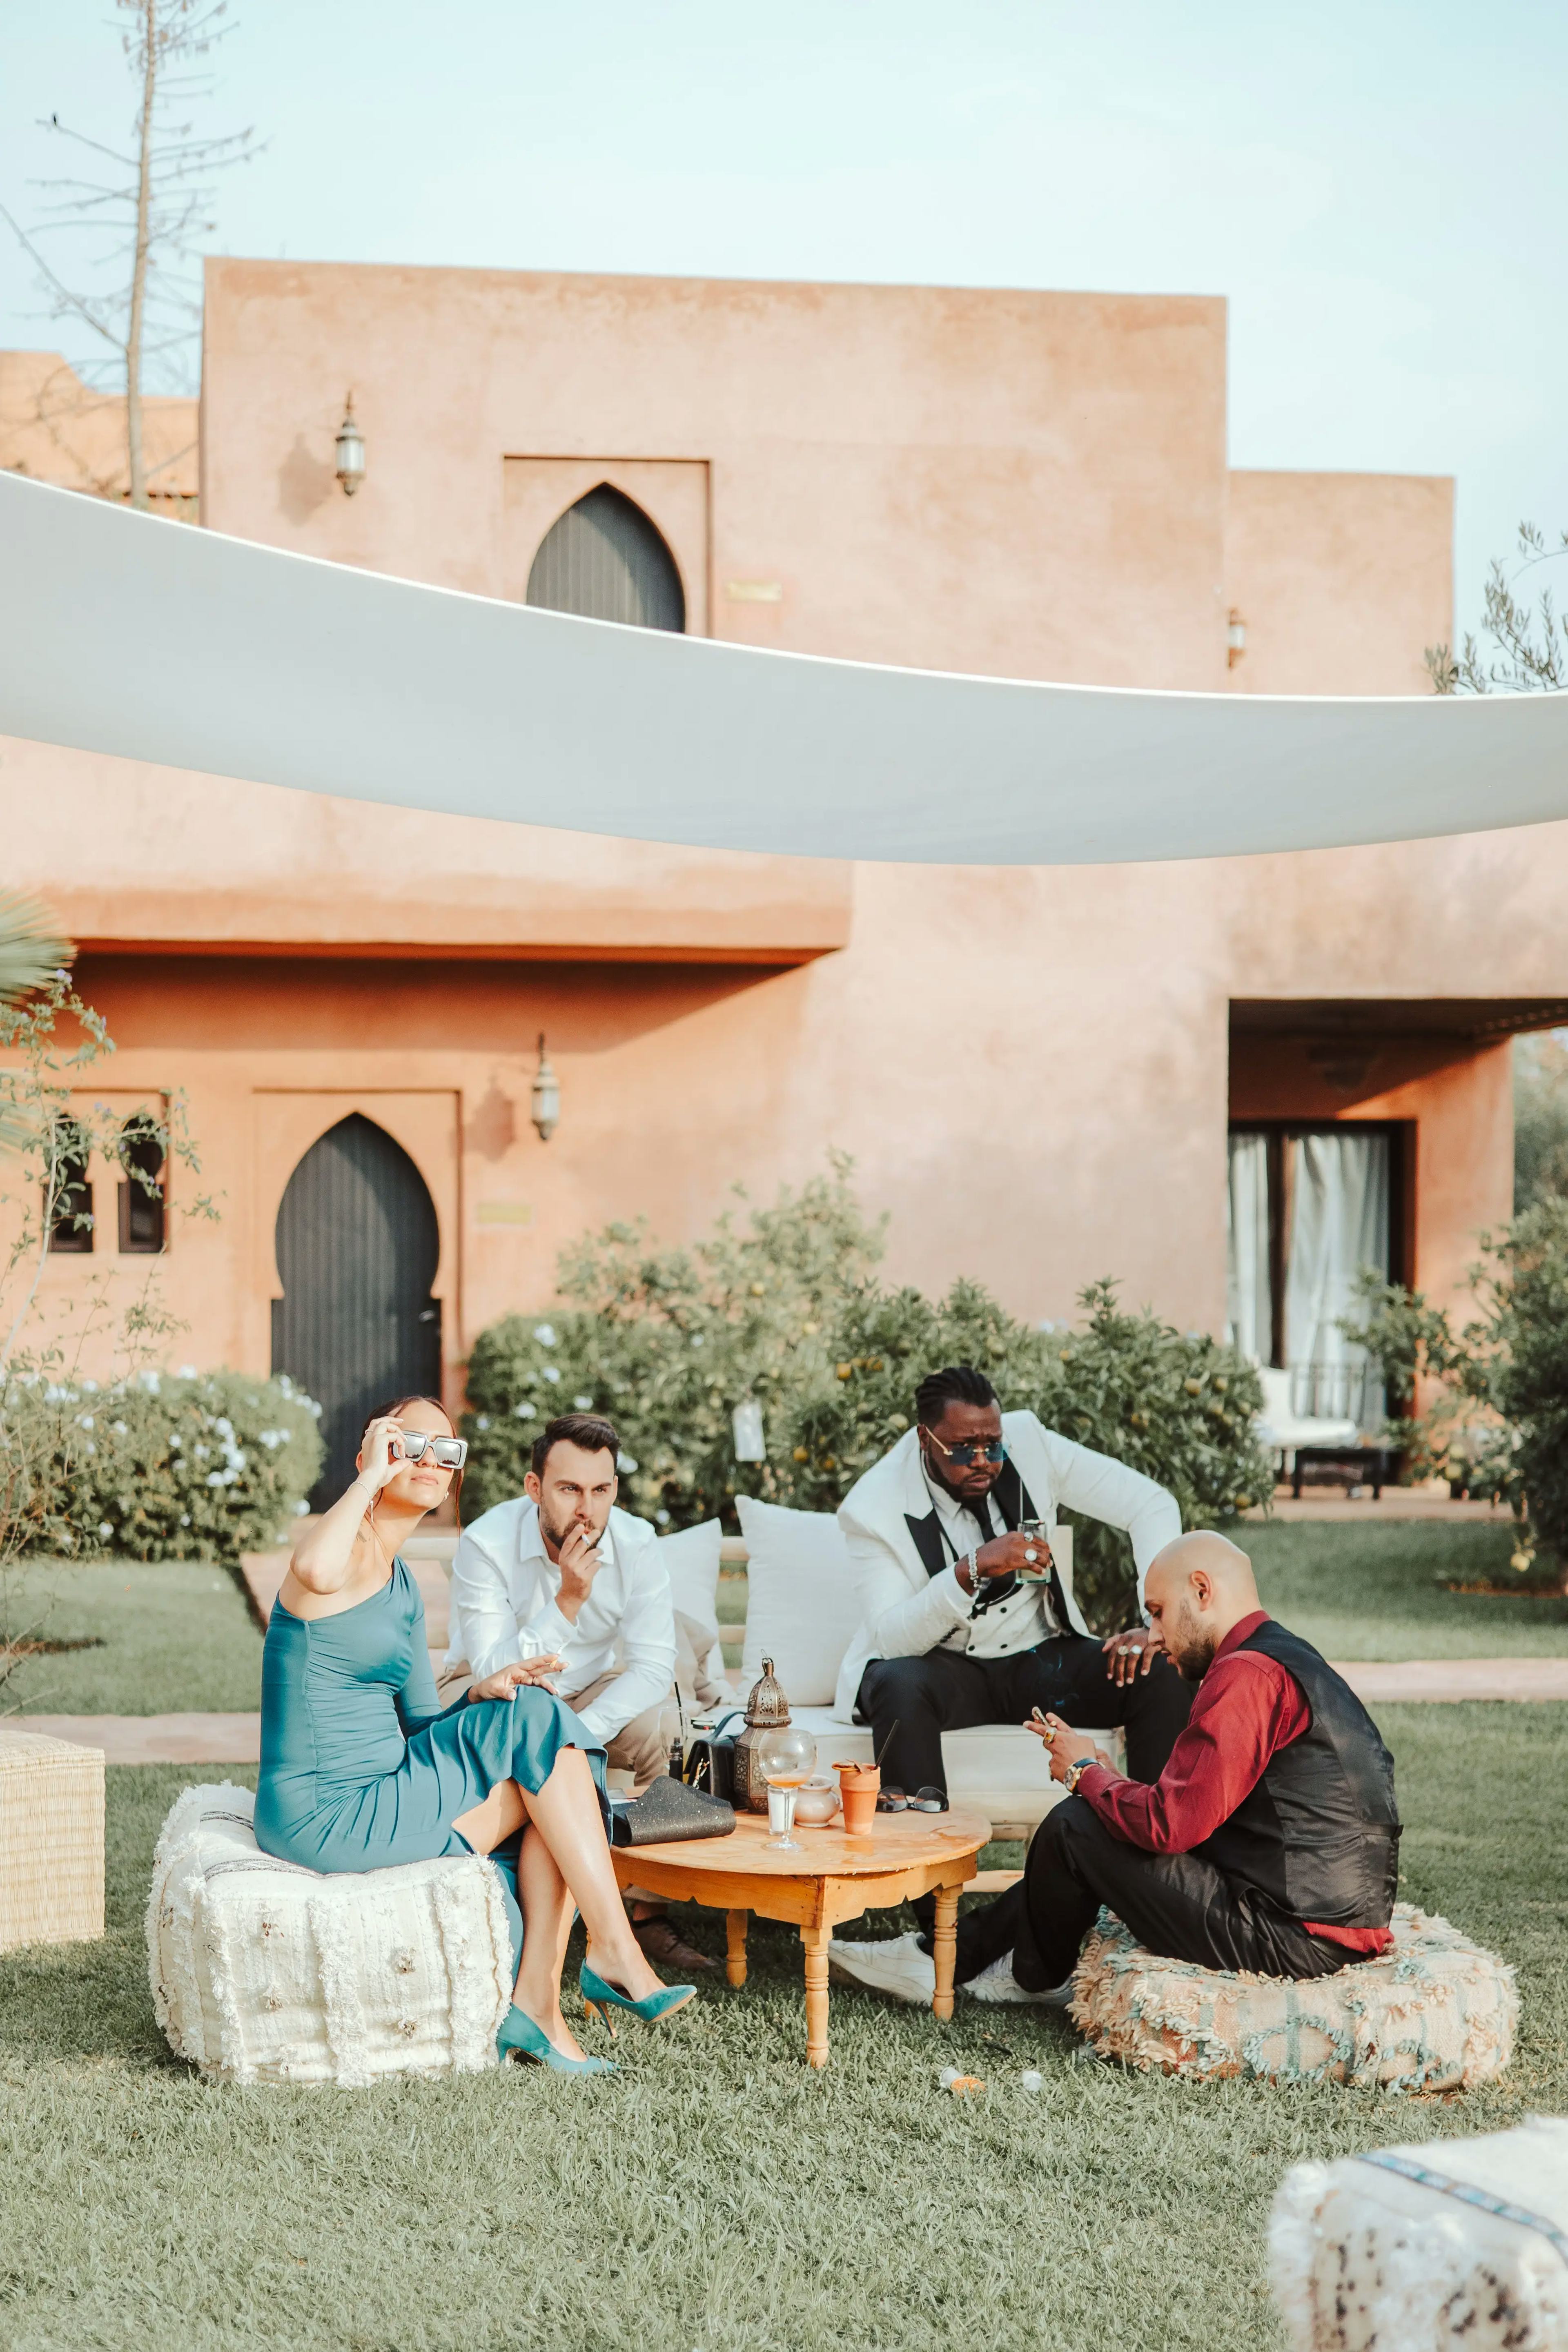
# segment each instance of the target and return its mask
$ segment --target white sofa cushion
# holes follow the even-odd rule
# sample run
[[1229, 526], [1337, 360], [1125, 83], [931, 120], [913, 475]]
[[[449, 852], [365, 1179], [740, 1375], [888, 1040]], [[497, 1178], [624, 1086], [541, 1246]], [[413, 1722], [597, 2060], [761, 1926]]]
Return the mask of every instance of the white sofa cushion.
[[220, 2080], [364, 2085], [387, 2075], [477, 2073], [498, 2063], [494, 2039], [510, 2003], [513, 1965], [500, 1876], [482, 1857], [446, 1858], [355, 1874], [323, 1875], [262, 1853], [252, 1832], [252, 1792], [225, 1784], [187, 1789], [174, 1803], [157, 1843], [145, 1927], [155, 2017], [175, 2053]]
[[749, 1591], [742, 1678], [748, 1685], [761, 1672], [763, 1656], [773, 1657], [779, 1680], [793, 1706], [831, 1706], [839, 1667], [859, 1622], [858, 1599], [842, 1536], [834, 1515], [799, 1511], [740, 1496], [736, 1504], [749, 1555]]
[[721, 1522], [715, 1518], [660, 1538], [657, 1556], [667, 1570], [674, 1610], [699, 1627], [704, 1639], [703, 1658], [708, 1674], [716, 1681], [722, 1681], [724, 1669], [716, 1605], [717, 1588], [721, 1571], [722, 1531]]

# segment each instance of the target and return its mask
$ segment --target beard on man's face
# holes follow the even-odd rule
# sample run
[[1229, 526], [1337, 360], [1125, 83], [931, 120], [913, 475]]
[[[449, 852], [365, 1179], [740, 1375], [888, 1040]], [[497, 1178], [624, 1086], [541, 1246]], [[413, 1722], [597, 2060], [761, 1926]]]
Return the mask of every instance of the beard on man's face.
[[603, 1532], [582, 1520], [574, 1509], [568, 1509], [558, 1518], [542, 1504], [540, 1512], [542, 1530], [549, 1544], [558, 1551], [578, 1527], [588, 1524], [592, 1532]]
[[1218, 1644], [1217, 1637], [1203, 1626], [1194, 1612], [1184, 1608], [1174, 1626], [1167, 1630], [1164, 1640], [1167, 1653], [1183, 1678], [1194, 1685], [1202, 1681], [1212, 1664]]

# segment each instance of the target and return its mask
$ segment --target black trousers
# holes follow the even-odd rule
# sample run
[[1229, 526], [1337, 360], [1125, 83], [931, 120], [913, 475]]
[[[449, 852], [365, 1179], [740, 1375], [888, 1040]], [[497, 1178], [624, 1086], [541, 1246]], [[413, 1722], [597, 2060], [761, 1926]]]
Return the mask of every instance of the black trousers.
[[[1011, 1657], [978, 1659], [940, 1648], [919, 1656], [870, 1660], [864, 1672], [858, 1698], [858, 1712], [870, 1722], [884, 1787], [900, 1787], [910, 1795], [925, 1785], [945, 1790], [942, 1732], [987, 1724], [1023, 1722], [1035, 1706], [1059, 1714], [1068, 1724], [1093, 1728], [1125, 1726], [1128, 1771], [1135, 1780], [1158, 1780], [1191, 1710], [1192, 1688], [1162, 1654], [1148, 1674], [1120, 1686], [1111, 1678], [1099, 1641], [1069, 1632]], [[934, 1897], [924, 1897], [913, 1906], [921, 1927], [929, 1933], [934, 1916]]]
[[1028, 1990], [1053, 1989], [1068, 1979], [1102, 1905], [1111, 1910], [1151, 1953], [1211, 1968], [1300, 1979], [1332, 1975], [1356, 1956], [1307, 1932], [1300, 1923], [1257, 1890], [1235, 1882], [1197, 1853], [1152, 1854], [1115, 1836], [1082, 1796], [1065, 1800], [1045, 1820], [1032, 1842], [1022, 1884], [959, 1922], [956, 1981], [963, 1982], [1011, 1948], [1015, 1977]]

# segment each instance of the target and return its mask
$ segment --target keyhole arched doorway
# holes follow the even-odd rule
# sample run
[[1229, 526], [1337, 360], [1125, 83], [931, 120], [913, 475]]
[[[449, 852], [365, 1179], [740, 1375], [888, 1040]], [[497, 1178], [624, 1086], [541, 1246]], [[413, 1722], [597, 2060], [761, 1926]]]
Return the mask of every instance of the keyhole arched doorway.
[[336, 1499], [350, 1481], [363, 1419], [375, 1405], [401, 1392], [441, 1393], [441, 1307], [429, 1295], [439, 1260], [439, 1227], [432, 1197], [413, 1159], [386, 1130], [356, 1111], [322, 1134], [299, 1161], [285, 1190], [276, 1223], [276, 1252], [284, 1294], [272, 1304], [272, 1370], [288, 1373], [321, 1404], [325, 1459], [310, 1504], [319, 1510]]

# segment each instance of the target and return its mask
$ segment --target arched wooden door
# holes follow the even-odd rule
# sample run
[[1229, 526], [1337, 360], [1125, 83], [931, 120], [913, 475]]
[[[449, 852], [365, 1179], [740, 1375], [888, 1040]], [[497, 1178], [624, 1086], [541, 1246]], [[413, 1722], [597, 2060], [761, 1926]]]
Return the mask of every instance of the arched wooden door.
[[679, 570], [661, 532], [639, 506], [610, 485], [602, 482], [560, 516], [537, 550], [525, 594], [528, 604], [575, 614], [680, 633], [686, 626], [685, 600]]
[[363, 1420], [376, 1404], [402, 1392], [441, 1393], [440, 1305], [429, 1296], [440, 1253], [435, 1204], [416, 1164], [392, 1135], [357, 1112], [323, 1134], [299, 1160], [285, 1191], [277, 1220], [276, 1247], [284, 1296], [272, 1303], [272, 1370], [289, 1374], [323, 1406], [324, 1465], [310, 1503], [318, 1509], [335, 1500], [351, 1480]]

